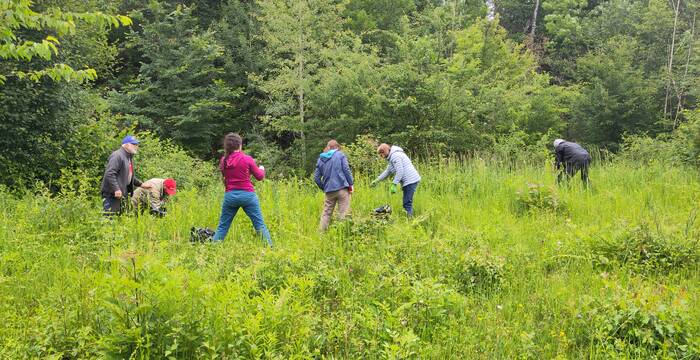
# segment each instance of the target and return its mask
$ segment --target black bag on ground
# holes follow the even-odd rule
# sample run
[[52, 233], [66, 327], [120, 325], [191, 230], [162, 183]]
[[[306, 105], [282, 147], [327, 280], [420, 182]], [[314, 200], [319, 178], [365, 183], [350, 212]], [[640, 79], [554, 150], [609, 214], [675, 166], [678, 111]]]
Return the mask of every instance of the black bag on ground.
[[373, 210], [373, 215], [378, 216], [387, 216], [391, 214], [392, 213], [392, 209], [391, 206], [387, 205], [383, 205], [379, 207], [378, 207]]
[[190, 242], [198, 242], [202, 243], [205, 242], [212, 241], [215, 231], [210, 229], [206, 227], [202, 228], [198, 227], [192, 227], [190, 231]]

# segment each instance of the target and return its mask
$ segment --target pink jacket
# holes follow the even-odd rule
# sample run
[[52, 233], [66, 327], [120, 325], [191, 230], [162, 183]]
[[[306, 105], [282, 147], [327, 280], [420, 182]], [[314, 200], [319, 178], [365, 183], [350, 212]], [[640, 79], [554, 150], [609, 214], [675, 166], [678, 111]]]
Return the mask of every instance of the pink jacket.
[[225, 190], [227, 192], [234, 190], [241, 190], [251, 192], [255, 191], [250, 179], [251, 174], [259, 181], [264, 179], [266, 173], [258, 167], [253, 158], [239, 151], [237, 151], [221, 158], [219, 167], [224, 178]]

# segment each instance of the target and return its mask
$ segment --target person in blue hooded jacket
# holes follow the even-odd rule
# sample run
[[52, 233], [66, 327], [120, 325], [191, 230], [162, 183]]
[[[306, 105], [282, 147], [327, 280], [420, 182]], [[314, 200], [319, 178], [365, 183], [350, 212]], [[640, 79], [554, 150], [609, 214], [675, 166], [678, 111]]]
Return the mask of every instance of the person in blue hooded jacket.
[[340, 146], [336, 140], [330, 140], [324, 150], [320, 155], [315, 168], [314, 179], [319, 188], [325, 193], [324, 207], [322, 213], [320, 221], [320, 227], [321, 231], [325, 231], [329, 226], [336, 204], [338, 205], [338, 214], [339, 219], [344, 219], [348, 214], [350, 210], [350, 201], [354, 182], [347, 158], [341, 150], [340, 152]]

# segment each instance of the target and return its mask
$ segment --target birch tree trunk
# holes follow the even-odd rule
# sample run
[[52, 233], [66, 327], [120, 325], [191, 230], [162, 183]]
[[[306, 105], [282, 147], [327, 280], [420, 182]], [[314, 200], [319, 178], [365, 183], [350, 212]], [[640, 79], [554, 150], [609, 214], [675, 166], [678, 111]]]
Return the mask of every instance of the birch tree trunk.
[[[679, 8], [681, 0], [676, 0], [678, 1], [672, 0], [671, 1], [675, 8], [674, 11], [674, 22], [671, 42], [669, 54], [669, 59], [667, 71], [667, 80], [666, 93], [664, 105], [664, 117], [669, 116], [670, 108], [670, 102], [671, 90], [673, 75], [673, 63], [675, 51], [675, 40], [677, 29], [677, 22], [679, 14]], [[675, 122], [674, 127], [675, 129]]]

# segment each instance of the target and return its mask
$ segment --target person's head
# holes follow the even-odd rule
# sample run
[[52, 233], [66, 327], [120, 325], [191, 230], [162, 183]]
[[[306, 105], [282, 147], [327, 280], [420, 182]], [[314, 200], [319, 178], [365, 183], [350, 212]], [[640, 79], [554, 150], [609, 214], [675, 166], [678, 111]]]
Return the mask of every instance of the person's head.
[[324, 147], [324, 151], [335, 150], [340, 150], [340, 146], [338, 142], [334, 139], [331, 139], [327, 144], [325, 148]]
[[390, 147], [388, 144], [384, 143], [383, 143], [379, 145], [377, 149], [377, 152], [381, 157], [386, 159], [389, 155], [390, 151]]
[[123, 138], [121, 147], [122, 146], [128, 153], [132, 154], [136, 154], [138, 151], [139, 145], [140, 143], [134, 136], [128, 135]]
[[225, 136], [223, 144], [226, 155], [230, 154], [236, 151], [240, 151], [242, 148], [242, 139], [240, 135], [236, 133], [230, 133]]
[[553, 142], [553, 144], [554, 148], [555, 148], [563, 142], [566, 140], [560, 139], [555, 139]]
[[175, 195], [176, 191], [176, 187], [177, 185], [175, 180], [171, 178], [168, 178], [164, 180], [163, 185], [163, 189], [165, 193], [169, 196]]

